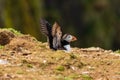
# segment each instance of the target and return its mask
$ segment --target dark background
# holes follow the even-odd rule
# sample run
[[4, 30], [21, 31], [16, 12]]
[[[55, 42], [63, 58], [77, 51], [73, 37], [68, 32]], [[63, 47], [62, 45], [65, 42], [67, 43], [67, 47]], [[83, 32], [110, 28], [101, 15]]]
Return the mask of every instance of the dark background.
[[97, 47], [97, 46], [105, 49], [109, 49], [116, 50], [120, 49], [120, 0], [0, 0], [0, 27], [3, 28], [13, 28], [20, 31], [20, 32], [33, 35], [35, 37], [39, 40], [45, 42], [46, 40], [46, 38], [41, 34], [40, 29], [40, 18], [43, 17], [49, 21], [52, 24], [56, 21], [61, 25], [63, 32], [68, 33], [75, 35], [78, 39], [77, 41], [72, 43], [72, 46], [82, 47], [81, 48], [94, 46]]

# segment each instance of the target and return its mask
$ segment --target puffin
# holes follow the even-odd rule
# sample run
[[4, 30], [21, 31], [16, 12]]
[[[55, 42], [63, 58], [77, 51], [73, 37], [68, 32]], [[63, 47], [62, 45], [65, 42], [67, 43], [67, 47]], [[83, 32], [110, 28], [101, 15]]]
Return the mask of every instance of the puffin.
[[62, 50], [71, 51], [70, 43], [77, 40], [78, 39], [74, 36], [70, 34], [66, 34], [62, 35], [62, 31], [60, 25], [56, 22], [52, 25], [46, 20], [42, 18], [40, 19], [41, 31], [47, 38], [47, 41], [49, 45], [49, 48], [55, 50]]

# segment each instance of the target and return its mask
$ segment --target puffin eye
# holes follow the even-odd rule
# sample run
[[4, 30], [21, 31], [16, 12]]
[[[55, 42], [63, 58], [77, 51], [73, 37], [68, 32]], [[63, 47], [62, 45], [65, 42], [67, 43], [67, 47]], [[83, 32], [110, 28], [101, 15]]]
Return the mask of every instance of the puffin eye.
[[70, 38], [71, 38], [71, 36], [67, 37]]

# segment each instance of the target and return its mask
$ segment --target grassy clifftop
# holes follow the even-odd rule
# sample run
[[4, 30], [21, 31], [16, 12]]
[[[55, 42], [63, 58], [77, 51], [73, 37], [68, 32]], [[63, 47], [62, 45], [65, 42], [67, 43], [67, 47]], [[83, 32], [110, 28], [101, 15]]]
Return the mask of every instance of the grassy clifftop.
[[47, 43], [43, 43], [39, 41], [38, 41], [33, 37], [29, 35], [25, 35], [18, 32], [13, 29], [0, 29], [0, 75], [0, 79], [5, 80], [120, 80], [120, 55], [110, 50], [105, 50], [97, 47], [85, 48], [72, 48], [72, 52], [68, 53], [62, 50], [54, 51], [49, 49]]

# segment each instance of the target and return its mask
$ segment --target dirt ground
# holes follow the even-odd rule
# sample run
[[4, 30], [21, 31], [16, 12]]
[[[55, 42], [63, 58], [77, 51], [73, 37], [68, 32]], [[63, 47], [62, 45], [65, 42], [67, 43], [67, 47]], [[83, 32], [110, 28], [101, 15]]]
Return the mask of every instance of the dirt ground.
[[12, 29], [0, 29], [0, 75], [0, 80], [120, 80], [120, 54], [118, 53], [116, 53], [111, 50], [105, 50], [98, 47], [82, 48], [72, 48], [72, 51], [70, 52], [66, 52], [62, 50], [54, 51], [49, 49], [47, 43], [43, 43], [39, 41], [38, 41], [33, 37], [29, 35], [25, 35], [18, 32]]

